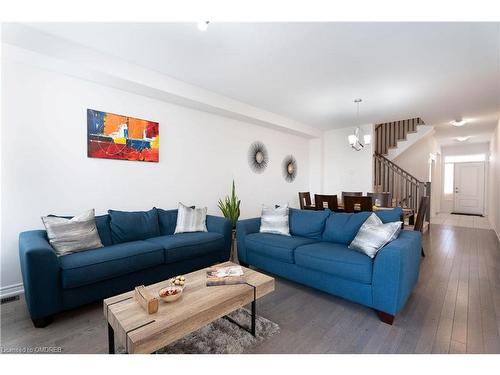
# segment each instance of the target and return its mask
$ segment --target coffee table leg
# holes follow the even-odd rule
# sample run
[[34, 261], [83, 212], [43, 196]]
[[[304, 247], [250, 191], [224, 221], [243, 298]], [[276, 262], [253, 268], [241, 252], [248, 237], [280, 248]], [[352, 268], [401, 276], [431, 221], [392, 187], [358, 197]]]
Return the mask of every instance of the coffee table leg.
[[256, 302], [257, 301], [253, 300], [251, 306], [251, 329], [250, 333], [254, 336], [256, 336]]
[[248, 328], [242, 325], [227, 315], [222, 317], [225, 319], [236, 325], [242, 329], [248, 332], [254, 336], [256, 336], [256, 300], [251, 301], [251, 319], [250, 328]]
[[111, 325], [108, 322], [108, 346], [109, 354], [115, 354], [114, 335], [114, 331]]

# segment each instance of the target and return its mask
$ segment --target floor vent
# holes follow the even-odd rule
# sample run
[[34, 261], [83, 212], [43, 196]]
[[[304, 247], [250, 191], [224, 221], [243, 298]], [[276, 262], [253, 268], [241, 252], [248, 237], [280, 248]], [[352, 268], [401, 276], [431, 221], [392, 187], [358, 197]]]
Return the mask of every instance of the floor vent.
[[2, 304], [15, 301], [20, 299], [18, 295], [15, 296], [7, 297], [1, 299], [1, 304]]

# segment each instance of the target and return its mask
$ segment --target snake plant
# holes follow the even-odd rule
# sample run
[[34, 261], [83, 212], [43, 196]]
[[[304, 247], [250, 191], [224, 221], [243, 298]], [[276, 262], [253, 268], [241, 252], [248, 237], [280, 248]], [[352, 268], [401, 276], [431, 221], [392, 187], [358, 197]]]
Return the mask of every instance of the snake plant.
[[219, 198], [218, 206], [225, 218], [231, 220], [234, 229], [238, 219], [240, 215], [240, 201], [236, 195], [235, 188], [235, 183], [233, 179], [232, 187], [232, 191], [230, 196], [226, 196], [223, 200]]

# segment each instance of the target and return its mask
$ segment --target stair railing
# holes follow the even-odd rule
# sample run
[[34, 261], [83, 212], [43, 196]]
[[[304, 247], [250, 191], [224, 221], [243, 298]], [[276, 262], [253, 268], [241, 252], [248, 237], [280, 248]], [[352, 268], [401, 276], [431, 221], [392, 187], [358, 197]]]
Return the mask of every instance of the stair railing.
[[407, 134], [417, 132], [418, 125], [424, 125], [425, 123], [420, 117], [378, 124], [375, 125], [374, 133], [375, 143], [375, 152], [382, 155], [387, 155], [390, 148], [394, 148], [397, 147], [398, 141], [402, 141], [407, 139]]
[[[395, 204], [398, 206], [413, 209], [416, 213], [421, 197], [426, 196], [430, 197], [431, 191], [431, 183], [421, 181], [379, 153], [374, 153], [374, 187], [378, 190], [384, 192], [390, 192]], [[426, 215], [426, 219], [429, 220], [430, 214], [430, 203]]]

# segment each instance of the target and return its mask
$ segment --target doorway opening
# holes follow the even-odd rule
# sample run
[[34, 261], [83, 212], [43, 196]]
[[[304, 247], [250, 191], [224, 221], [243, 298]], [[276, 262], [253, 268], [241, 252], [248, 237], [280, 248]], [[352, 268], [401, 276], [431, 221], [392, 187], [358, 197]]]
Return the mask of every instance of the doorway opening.
[[486, 154], [477, 154], [475, 155], [468, 155], [446, 156], [444, 162], [444, 174], [443, 191], [444, 199], [452, 201], [453, 207], [452, 214], [461, 214], [483, 216], [484, 212], [485, 188], [485, 168]]

